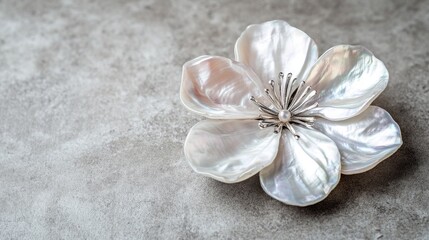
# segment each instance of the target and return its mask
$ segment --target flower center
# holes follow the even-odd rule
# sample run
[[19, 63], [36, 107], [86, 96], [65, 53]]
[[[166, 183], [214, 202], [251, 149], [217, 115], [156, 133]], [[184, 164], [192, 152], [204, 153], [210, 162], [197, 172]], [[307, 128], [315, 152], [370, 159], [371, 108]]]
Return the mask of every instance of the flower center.
[[292, 116], [290, 112], [287, 110], [281, 110], [278, 115], [278, 119], [282, 122], [285, 123], [290, 121]]
[[253, 96], [249, 99], [258, 106], [261, 113], [258, 119], [260, 120], [258, 124], [260, 128], [273, 127], [275, 128], [274, 133], [279, 133], [285, 128], [289, 130], [294, 135], [296, 139], [300, 139], [292, 125], [301, 124], [311, 129], [315, 118], [307, 115], [306, 112], [318, 106], [318, 102], [310, 104], [312, 98], [313, 99], [316, 94], [316, 90], [311, 90], [311, 86], [306, 86], [304, 81], [298, 83], [297, 78], [292, 79], [292, 75], [290, 72], [285, 79], [283, 72], [280, 72], [277, 81], [271, 80], [268, 82], [272, 89], [265, 89], [266, 97], [264, 99], [266, 103], [259, 101]]

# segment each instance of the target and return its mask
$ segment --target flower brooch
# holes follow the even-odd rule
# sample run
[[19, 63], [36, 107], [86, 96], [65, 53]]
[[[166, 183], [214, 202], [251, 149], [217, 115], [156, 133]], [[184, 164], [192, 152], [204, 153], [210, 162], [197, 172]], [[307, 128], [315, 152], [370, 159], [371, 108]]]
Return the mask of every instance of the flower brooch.
[[249, 26], [238, 39], [235, 46], [235, 60], [217, 56], [200, 56], [184, 64], [180, 94], [182, 102], [192, 112], [209, 118], [198, 123], [190, 130], [184, 145], [185, 155], [191, 166], [196, 172], [226, 183], [240, 182], [259, 172], [260, 182], [265, 192], [275, 199], [290, 205], [303, 206], [314, 204], [324, 199], [336, 187], [341, 174], [357, 174], [371, 169], [395, 152], [402, 144], [400, 128], [385, 109], [369, 105], [386, 88], [388, 81], [388, 72], [384, 64], [363, 46], [342, 45], [331, 48], [318, 58], [318, 50], [316, 44], [307, 34], [283, 21], [277, 20]]

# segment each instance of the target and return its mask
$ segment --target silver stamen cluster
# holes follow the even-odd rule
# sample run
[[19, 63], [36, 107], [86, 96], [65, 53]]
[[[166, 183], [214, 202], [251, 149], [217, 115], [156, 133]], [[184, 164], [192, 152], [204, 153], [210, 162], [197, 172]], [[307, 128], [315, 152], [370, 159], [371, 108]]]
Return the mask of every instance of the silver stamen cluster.
[[297, 80], [297, 78], [292, 79], [292, 73], [289, 73], [285, 79], [284, 74], [280, 71], [277, 81], [271, 80], [268, 82], [272, 89], [264, 89], [268, 99], [272, 104], [271, 106], [267, 106], [258, 100], [253, 96], [249, 99], [258, 106], [261, 113], [259, 116], [259, 128], [274, 127], [274, 133], [280, 133], [284, 127], [294, 135], [297, 140], [299, 137], [292, 124], [300, 124], [309, 128], [311, 128], [314, 121], [314, 117], [306, 116], [305, 112], [318, 106], [318, 103], [308, 105], [309, 100], [313, 98], [316, 94], [316, 91], [309, 86], [304, 87], [305, 83], [303, 80], [298, 87], [293, 87]]

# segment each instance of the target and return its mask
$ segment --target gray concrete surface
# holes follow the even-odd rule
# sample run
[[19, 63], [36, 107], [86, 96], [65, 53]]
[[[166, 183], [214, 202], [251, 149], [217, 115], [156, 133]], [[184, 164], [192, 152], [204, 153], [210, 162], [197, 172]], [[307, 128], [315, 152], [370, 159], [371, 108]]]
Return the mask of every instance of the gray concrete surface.
[[[122, 1], [106, 0], [80, 1], [2, 0], [0, 7], [0, 239], [264, 239], [429, 239], [429, 150], [428, 146], [429, 100], [429, 1], [405, 1], [230, 1]], [[334, 45], [345, 43], [365, 45], [385, 62], [390, 72], [390, 85], [375, 103], [389, 111], [402, 128], [404, 145], [396, 154], [368, 173], [343, 177], [339, 185], [325, 201], [307, 208], [290, 207], [274, 200], [263, 192], [256, 176], [242, 183], [231, 185], [223, 184], [193, 173], [184, 158], [182, 147], [188, 130], [202, 118], [188, 112], [181, 105], [178, 95], [182, 63], [203, 53], [232, 57], [235, 40], [247, 25], [273, 19], [284, 19], [308, 33], [318, 44], [322, 52]]]

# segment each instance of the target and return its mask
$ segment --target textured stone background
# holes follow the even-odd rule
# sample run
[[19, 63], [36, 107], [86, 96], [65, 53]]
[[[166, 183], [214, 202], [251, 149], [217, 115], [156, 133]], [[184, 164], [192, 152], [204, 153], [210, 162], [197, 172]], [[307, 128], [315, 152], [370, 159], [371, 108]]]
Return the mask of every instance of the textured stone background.
[[[131, 1], [107, 0], [80, 1], [2, 0], [0, 7], [0, 239], [170, 239], [211, 238], [378, 239], [429, 239], [429, 150], [428, 146], [429, 98], [429, 1], [406, 0], [386, 1], [248, 1]], [[390, 85], [375, 103], [389, 111], [402, 128], [404, 145], [397, 153], [367, 173], [343, 177], [339, 185], [324, 202], [306, 208], [290, 207], [270, 198], [260, 187], [258, 177], [233, 185], [223, 184], [193, 173], [184, 158], [182, 146], [188, 130], [201, 118], [186, 111], [181, 105], [178, 95], [182, 63], [203, 53], [232, 57], [235, 40], [247, 25], [273, 19], [283, 19], [306, 32], [317, 42], [322, 52], [335, 45], [345, 43], [364, 45], [385, 62], [390, 72]]]

